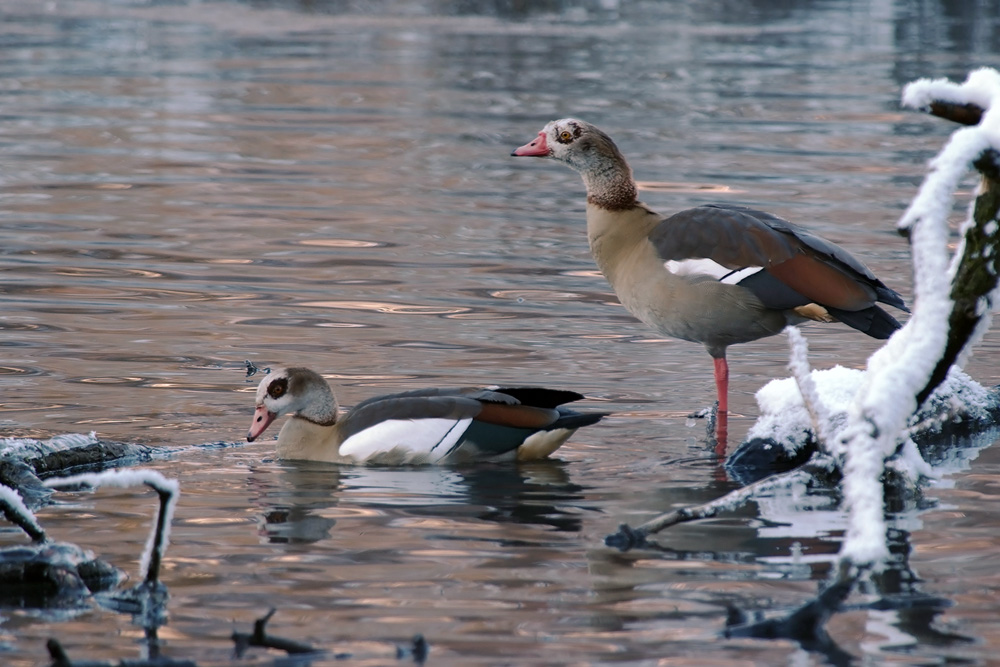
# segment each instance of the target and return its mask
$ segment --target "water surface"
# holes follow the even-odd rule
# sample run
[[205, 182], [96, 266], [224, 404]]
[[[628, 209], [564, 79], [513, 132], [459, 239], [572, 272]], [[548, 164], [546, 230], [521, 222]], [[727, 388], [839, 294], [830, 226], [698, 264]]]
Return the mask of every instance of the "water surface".
[[[962, 78], [1000, 50], [994, 2], [957, 12], [946, 2], [497, 2], [12, 2], [0, 9], [0, 433], [11, 437], [96, 432], [102, 438], [164, 446], [241, 441], [250, 420], [253, 385], [243, 380], [243, 362], [311, 365], [331, 378], [345, 406], [379, 392], [436, 384], [537, 383], [577, 390], [615, 417], [579, 433], [554, 462], [433, 470], [372, 470], [274, 462], [270, 443], [183, 454], [151, 466], [180, 481], [183, 490], [163, 579], [171, 591], [170, 623], [159, 632], [167, 655], [229, 665], [232, 633], [277, 606], [271, 630], [379, 665], [394, 661], [394, 645], [419, 632], [429, 638], [433, 664], [808, 664], [821, 661], [790, 643], [719, 639], [728, 604], [771, 611], [798, 605], [816, 590], [838, 548], [844, 519], [822, 495], [809, 515], [764, 502], [720, 518], [670, 530], [662, 550], [620, 554], [601, 546], [605, 534], [679, 505], [712, 499], [732, 487], [711, 455], [702, 426], [684, 418], [714, 400], [710, 358], [696, 345], [660, 338], [627, 315], [591, 263], [583, 228], [583, 188], [577, 175], [557, 165], [508, 157], [552, 118], [579, 115], [613, 134], [644, 185], [643, 200], [664, 212], [713, 201], [765, 207], [848, 247], [910, 299], [909, 250], [892, 228], [951, 126], [898, 108], [900, 86], [919, 76]], [[897, 542], [925, 591], [954, 603], [936, 616], [850, 610], [831, 622], [833, 638], [854, 655], [906, 664], [989, 660], [997, 641], [997, 452], [973, 448], [920, 507], [896, 516]], [[38, 665], [48, 637], [59, 636], [74, 659], [118, 660], [143, 654], [142, 632], [125, 617], [94, 605], [57, 613], [0, 610], [0, 650], [8, 665]], [[147, 491], [105, 490], [63, 496], [39, 516], [52, 535], [87, 547], [134, 574], [154, 503]], [[785, 371], [785, 342], [774, 338], [732, 349], [731, 434], [739, 439], [756, 415], [753, 392]], [[839, 326], [807, 326], [814, 365], [861, 366], [878, 344]], [[966, 369], [984, 385], [1000, 383], [1000, 337], [990, 333]], [[14, 529], [2, 529], [0, 545], [24, 542]]]

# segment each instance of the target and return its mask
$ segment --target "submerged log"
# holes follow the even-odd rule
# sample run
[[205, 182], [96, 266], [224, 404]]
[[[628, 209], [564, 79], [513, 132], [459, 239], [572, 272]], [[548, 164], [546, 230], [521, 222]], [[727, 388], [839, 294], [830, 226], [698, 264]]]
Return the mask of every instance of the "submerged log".
[[[117, 466], [134, 465], [149, 461], [164, 454], [163, 450], [139, 444], [101, 440], [93, 436], [76, 435], [58, 436], [46, 441], [7, 438], [0, 441], [0, 483], [18, 491], [29, 507], [37, 507], [46, 502], [52, 492], [42, 484], [42, 479], [74, 472], [93, 472]], [[12, 441], [17, 444], [5, 447], [4, 443]]]
[[46, 647], [52, 660], [51, 667], [197, 667], [197, 662], [185, 659], [174, 659], [162, 656], [155, 656], [145, 659], [134, 659], [117, 662], [97, 661], [72, 661], [58, 639], [50, 638], [47, 642]]

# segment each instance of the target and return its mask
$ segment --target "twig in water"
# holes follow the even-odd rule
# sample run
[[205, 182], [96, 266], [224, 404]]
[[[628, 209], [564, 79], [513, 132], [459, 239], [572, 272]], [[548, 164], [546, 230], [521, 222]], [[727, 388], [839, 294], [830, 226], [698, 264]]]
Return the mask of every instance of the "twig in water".
[[253, 362], [249, 360], [244, 361], [246, 368], [246, 379], [249, 381], [250, 378], [259, 372], [261, 372], [266, 375], [270, 373], [271, 371], [270, 367], [265, 367], [263, 370], [256, 366]]
[[605, 545], [624, 551], [645, 546], [647, 536], [674, 525], [691, 521], [714, 517], [720, 512], [734, 509], [751, 500], [758, 494], [777, 488], [787, 487], [799, 482], [807, 482], [813, 479], [819, 474], [830, 471], [831, 458], [823, 455], [816, 455], [806, 463], [789, 471], [769, 476], [707, 503], [685, 507], [662, 514], [634, 528], [622, 523], [618, 532], [605, 538]]
[[321, 651], [305, 643], [266, 634], [266, 624], [275, 613], [277, 609], [271, 608], [267, 614], [254, 622], [254, 628], [252, 633], [233, 632], [232, 639], [235, 645], [234, 652], [236, 658], [241, 658], [249, 647], [273, 648], [291, 654], [317, 653]]
[[410, 646], [406, 647], [397, 646], [396, 655], [397, 659], [403, 659], [411, 657], [416, 664], [423, 664], [426, 660], [429, 653], [429, 644], [422, 634], [417, 634], [412, 638]]

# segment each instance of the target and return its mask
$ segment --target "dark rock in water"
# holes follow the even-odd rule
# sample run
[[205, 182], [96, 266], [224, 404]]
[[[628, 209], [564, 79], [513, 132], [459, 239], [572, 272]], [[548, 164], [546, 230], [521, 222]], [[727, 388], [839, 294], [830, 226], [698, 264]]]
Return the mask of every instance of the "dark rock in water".
[[726, 460], [725, 467], [729, 478], [744, 485], [749, 484], [773, 474], [791, 470], [805, 463], [818, 451], [817, 441], [810, 435], [809, 440], [792, 450], [770, 438], [756, 438], [745, 441]]
[[114, 589], [125, 579], [125, 575], [115, 567], [95, 557], [93, 553], [72, 544], [50, 541], [29, 510], [47, 502], [52, 492], [39, 479], [71, 473], [96, 471], [113, 466], [142, 462], [163, 455], [164, 451], [141, 445], [98, 440], [92, 435], [71, 434], [44, 441], [10, 438], [0, 439], [0, 484], [4, 484], [2, 509], [5, 517], [26, 531], [33, 544], [0, 549], [0, 605], [39, 608], [80, 605], [92, 595]]
[[48, 542], [44, 543], [0, 549], [0, 605], [37, 608], [62, 605], [83, 598], [88, 598], [92, 593], [110, 590], [124, 580], [125, 575], [115, 567], [95, 557], [92, 552], [67, 543]]
[[45, 503], [52, 494], [52, 490], [44, 486], [31, 465], [19, 459], [8, 459], [0, 458], [0, 483], [17, 491], [27, 506], [32, 507], [37, 507]]

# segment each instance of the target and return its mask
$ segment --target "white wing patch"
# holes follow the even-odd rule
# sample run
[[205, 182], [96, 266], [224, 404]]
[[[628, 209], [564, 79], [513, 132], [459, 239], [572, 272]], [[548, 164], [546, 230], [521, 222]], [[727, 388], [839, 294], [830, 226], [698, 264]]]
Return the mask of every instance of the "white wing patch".
[[472, 422], [472, 417], [460, 420], [435, 418], [433, 419], [401, 420], [386, 420], [373, 425], [347, 438], [339, 447], [340, 455], [352, 457], [360, 461], [365, 461], [373, 457], [391, 452], [398, 454], [405, 454], [404, 458], [426, 463], [435, 463], [448, 455]]
[[760, 271], [763, 267], [749, 267], [738, 269], [730, 269], [710, 259], [703, 258], [699, 259], [671, 260], [664, 263], [665, 268], [674, 275], [693, 277], [701, 276], [713, 278], [721, 282], [729, 284], [737, 284], [744, 279]]
[[707, 276], [719, 279], [732, 271], [711, 259], [700, 259], [672, 260], [665, 262], [665, 268], [673, 274], [681, 276]]
[[740, 269], [733, 270], [727, 275], [720, 278], [720, 282], [731, 284], [738, 284], [745, 279], [761, 271], [763, 267], [748, 267]]

